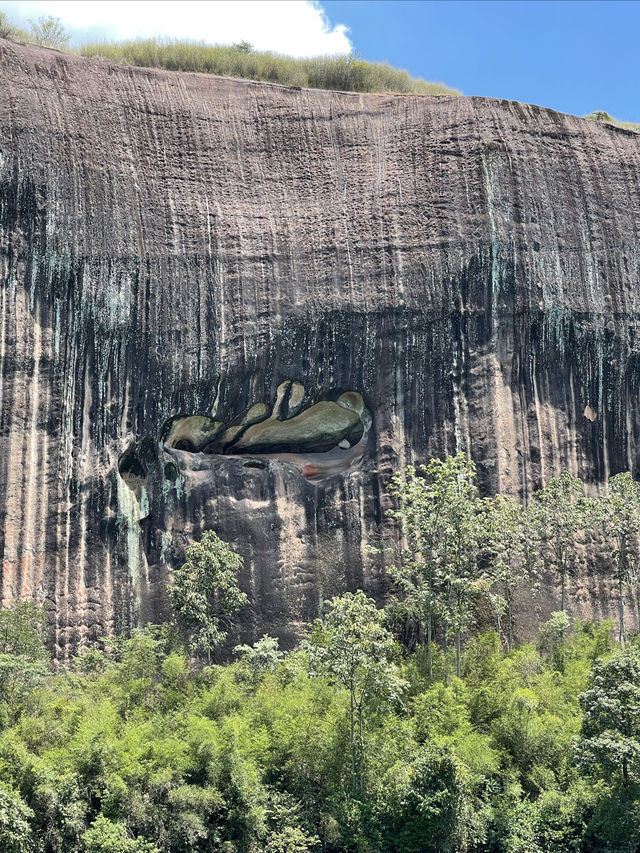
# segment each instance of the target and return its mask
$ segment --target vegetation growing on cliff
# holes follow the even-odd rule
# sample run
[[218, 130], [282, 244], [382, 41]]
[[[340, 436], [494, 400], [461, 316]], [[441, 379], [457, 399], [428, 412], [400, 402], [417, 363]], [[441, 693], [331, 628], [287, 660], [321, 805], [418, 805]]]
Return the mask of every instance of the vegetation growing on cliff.
[[[175, 573], [171, 594], [178, 619], [175, 625], [150, 625], [127, 637], [107, 637], [53, 671], [46, 650], [43, 611], [26, 601], [0, 613], [0, 849], [19, 853], [327, 853], [637, 853], [640, 842], [640, 637], [620, 628], [620, 644], [613, 641], [613, 622], [581, 623], [560, 610], [539, 627], [536, 642], [513, 643], [511, 599], [515, 587], [531, 586], [543, 562], [570, 599], [567, 581], [575, 562], [574, 547], [580, 527], [603, 520], [613, 543], [619, 595], [631, 581], [640, 494], [628, 474], [615, 476], [600, 499], [586, 499], [580, 481], [566, 474], [551, 481], [526, 510], [502, 497], [483, 499], [476, 493], [474, 465], [461, 455], [398, 474], [390, 488], [408, 539], [393, 571], [399, 597], [382, 610], [361, 591], [330, 599], [298, 649], [283, 654], [273, 636], [234, 649], [235, 662], [211, 665], [211, 653], [224, 641], [230, 618], [245, 601], [235, 582], [241, 560], [212, 532], [190, 547], [184, 567]], [[493, 609], [498, 629], [473, 636], [470, 627], [487, 602]], [[418, 626], [418, 634], [405, 631], [407, 621]]]
[[299, 59], [266, 52], [254, 51], [244, 43], [233, 46], [215, 46], [194, 42], [148, 39], [109, 43], [84, 44], [79, 50], [82, 55], [136, 66], [162, 68], [177, 71], [191, 71], [277, 83], [288, 86], [361, 92], [386, 92], [437, 95], [456, 95], [461, 93], [441, 83], [435, 83], [412, 77], [407, 72], [384, 63], [369, 62], [352, 55], [319, 57]]
[[640, 124], [637, 123], [621, 121], [613, 117], [605, 111], [597, 110], [585, 116], [586, 119], [592, 120], [601, 123], [610, 125], [635, 132], [640, 132]]
[[238, 587], [237, 576], [243, 559], [212, 531], [206, 531], [200, 542], [192, 543], [187, 550], [187, 560], [175, 573], [172, 581], [168, 588], [169, 597], [178, 622], [188, 635], [192, 652], [196, 655], [203, 655], [210, 665], [212, 652], [219, 646], [223, 644], [234, 616], [248, 603], [248, 596]]
[[[406, 71], [381, 62], [371, 62], [354, 55], [324, 56], [300, 59], [267, 51], [254, 51], [250, 42], [242, 41], [232, 45], [213, 45], [202, 42], [162, 38], [151, 38], [109, 42], [86, 43], [72, 50], [82, 56], [141, 67], [151, 67], [174, 71], [189, 71], [268, 82], [295, 87], [360, 92], [441, 95], [459, 95], [463, 93], [440, 82], [432, 82], [412, 76]], [[0, 11], [0, 38], [68, 51], [70, 38], [59, 18], [45, 15], [31, 20], [28, 29], [15, 26], [5, 12]], [[640, 124], [618, 120], [602, 109], [583, 116], [587, 119], [640, 133]]]
[[14, 26], [4, 12], [0, 11], [0, 37], [16, 41], [29, 43], [63, 50], [69, 46], [70, 38], [60, 19], [52, 16], [43, 16], [30, 20], [28, 30]]
[[[381, 92], [436, 95], [459, 95], [458, 91], [438, 82], [430, 82], [410, 76], [407, 71], [395, 68], [387, 63], [370, 62], [353, 55], [324, 56], [300, 59], [264, 51], [254, 51], [247, 41], [232, 46], [212, 45], [200, 42], [165, 39], [137, 39], [120, 42], [104, 42], [85, 44], [74, 50], [83, 56], [136, 66], [159, 68], [174, 71], [190, 71], [276, 83], [286, 86], [360, 92]], [[13, 26], [5, 13], [0, 12], [0, 37], [61, 49], [68, 47], [69, 39], [59, 19], [48, 16], [32, 21], [28, 31]]]

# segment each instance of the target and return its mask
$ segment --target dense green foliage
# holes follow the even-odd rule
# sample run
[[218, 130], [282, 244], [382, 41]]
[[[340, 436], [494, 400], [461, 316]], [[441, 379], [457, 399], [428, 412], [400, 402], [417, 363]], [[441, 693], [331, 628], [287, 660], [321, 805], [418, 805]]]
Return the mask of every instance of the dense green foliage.
[[[391, 483], [392, 515], [405, 531], [404, 547], [397, 552], [385, 542], [383, 550], [397, 558], [391, 571], [395, 594], [383, 610], [361, 591], [327, 600], [298, 648], [285, 654], [272, 636], [234, 648], [235, 662], [213, 665], [235, 616], [248, 601], [238, 584], [242, 560], [211, 530], [190, 547], [169, 588], [176, 624], [141, 628], [130, 637], [106, 637], [54, 671], [45, 646], [45, 613], [27, 601], [0, 611], [0, 850], [16, 853], [517, 853], [637, 853], [640, 848], [640, 641], [620, 619], [617, 644], [612, 641], [614, 622], [579, 623], [561, 609], [540, 627], [535, 643], [514, 643], [512, 598], [516, 590], [534, 593], [542, 566], [558, 585], [561, 604], [571, 604], [571, 577], [586, 537], [611, 557], [610, 575], [621, 602], [636, 576], [640, 489], [627, 473], [614, 476], [598, 498], [586, 498], [582, 483], [567, 473], [548, 481], [525, 509], [506, 497], [481, 498], [473, 464], [461, 454], [398, 474]], [[493, 618], [497, 631], [474, 634]]]
[[178, 622], [188, 633], [192, 652], [197, 656], [202, 654], [210, 664], [212, 652], [224, 642], [235, 615], [248, 604], [248, 597], [238, 586], [237, 576], [242, 564], [242, 558], [212, 531], [206, 531], [199, 542], [192, 543], [187, 550], [185, 563], [176, 571], [168, 589], [169, 597]]
[[559, 590], [559, 609], [564, 612], [571, 602], [572, 579], [587, 559], [609, 574], [617, 589], [618, 638], [623, 646], [626, 638], [625, 600], [638, 579], [638, 539], [640, 535], [640, 486], [628, 472], [613, 475], [599, 497], [587, 498], [582, 481], [567, 471], [549, 480], [544, 487], [535, 492], [526, 508], [504, 495], [481, 499], [477, 490], [475, 465], [460, 453], [443, 461], [435, 459], [417, 469], [411, 466], [393, 477], [389, 489], [396, 502], [388, 514], [399, 521], [404, 532], [402, 549], [382, 542], [382, 548], [391, 552], [389, 569], [397, 596], [396, 618], [416, 625], [418, 639], [425, 641], [429, 677], [433, 672], [433, 646], [437, 641], [446, 654], [451, 639], [456, 645], [456, 675], [461, 676], [462, 638], [478, 623], [477, 614], [482, 613], [486, 625], [488, 609], [494, 612], [496, 630], [510, 651], [513, 641], [513, 601], [516, 590], [534, 596], [545, 573], [548, 591], [554, 580]]
[[[634, 640], [618, 653], [611, 639], [612, 623], [568, 625], [566, 614], [542, 631], [541, 643], [503, 651], [496, 633], [485, 634], [468, 641], [461, 678], [443, 676], [454, 665], [435, 652], [435, 679], [429, 682], [424, 646], [403, 654], [384, 626], [383, 615], [361, 594], [332, 601], [302, 648], [284, 656], [270, 639], [253, 656], [242, 646], [238, 662], [195, 670], [170, 628], [152, 626], [82, 653], [57, 673], [47, 672], [21, 693], [3, 692], [0, 740], [0, 849], [20, 853], [130, 853], [222, 851], [410, 853], [452, 851], [544, 853], [636, 851], [640, 840], [640, 732], [639, 728], [640, 658]], [[350, 744], [352, 680], [358, 685], [364, 750], [357, 749], [355, 778]], [[356, 649], [344, 662], [338, 651], [346, 641]], [[30, 643], [29, 659], [38, 663], [40, 651]], [[374, 678], [370, 660], [379, 656]]]
[[330, 683], [339, 685], [349, 691], [349, 736], [353, 792], [364, 793], [367, 748], [365, 744], [366, 714], [374, 701], [377, 711], [381, 709], [385, 701], [398, 700], [404, 684], [393, 661], [393, 637], [383, 624], [384, 615], [361, 590], [354, 594], [349, 593], [326, 603], [326, 615], [321, 619], [317, 620], [302, 647], [308, 658], [309, 674], [325, 676]]
[[632, 776], [638, 778], [640, 774], [640, 660], [635, 649], [627, 650], [608, 661], [597, 661], [594, 667], [591, 688], [579, 697], [583, 712], [582, 737], [577, 746], [579, 764], [609, 780], [620, 773], [626, 786]]

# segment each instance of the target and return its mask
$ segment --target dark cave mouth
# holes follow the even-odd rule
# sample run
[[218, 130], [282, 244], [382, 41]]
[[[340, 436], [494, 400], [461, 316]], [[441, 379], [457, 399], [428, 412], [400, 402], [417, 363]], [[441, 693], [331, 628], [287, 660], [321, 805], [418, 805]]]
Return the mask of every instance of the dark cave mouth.
[[304, 407], [305, 390], [301, 383], [288, 380], [278, 387], [274, 407], [264, 402], [257, 402], [229, 424], [204, 415], [189, 415], [177, 417], [166, 423], [163, 429], [163, 448], [174, 456], [182, 468], [198, 462], [193, 457], [215, 456], [249, 457], [244, 463], [245, 468], [266, 469], [268, 460], [287, 462], [297, 466], [305, 478], [312, 481], [347, 472], [361, 461], [364, 455], [372, 419], [360, 393], [355, 391], [346, 391], [331, 399], [321, 399]]

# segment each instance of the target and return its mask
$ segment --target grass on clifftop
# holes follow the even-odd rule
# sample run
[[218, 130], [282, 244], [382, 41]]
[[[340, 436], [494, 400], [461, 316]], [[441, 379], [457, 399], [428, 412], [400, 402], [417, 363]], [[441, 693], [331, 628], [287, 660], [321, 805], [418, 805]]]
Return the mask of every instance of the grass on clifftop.
[[244, 42], [233, 46], [214, 46], [196, 42], [152, 39], [123, 41], [118, 43], [94, 43], [81, 46], [78, 52], [85, 57], [101, 59], [142, 67], [154, 67], [168, 70], [198, 72], [270, 82], [290, 86], [359, 92], [410, 93], [432, 95], [460, 95], [458, 91], [440, 83], [434, 83], [410, 76], [405, 70], [397, 69], [385, 63], [374, 63], [349, 55], [327, 56], [301, 59], [265, 52], [253, 51], [250, 45]]
[[601, 123], [610, 125], [635, 132], [640, 134], [640, 124], [637, 123], [621, 121], [613, 117], [605, 111], [597, 110], [583, 117], [600, 123]]

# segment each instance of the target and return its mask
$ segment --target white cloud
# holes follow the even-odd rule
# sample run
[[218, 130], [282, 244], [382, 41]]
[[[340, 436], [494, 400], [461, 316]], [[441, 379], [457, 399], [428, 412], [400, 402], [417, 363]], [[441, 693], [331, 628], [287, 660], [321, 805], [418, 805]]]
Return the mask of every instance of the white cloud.
[[0, 8], [18, 25], [25, 24], [28, 19], [48, 15], [60, 18], [76, 43], [89, 40], [163, 36], [181, 39], [201, 40], [214, 44], [229, 44], [244, 40], [249, 42], [258, 50], [268, 50], [300, 57], [326, 54], [349, 53], [352, 49], [347, 27], [341, 24], [332, 25], [319, 3], [301, 0], [153, 0], [57, 0], [0, 0]]

